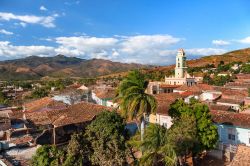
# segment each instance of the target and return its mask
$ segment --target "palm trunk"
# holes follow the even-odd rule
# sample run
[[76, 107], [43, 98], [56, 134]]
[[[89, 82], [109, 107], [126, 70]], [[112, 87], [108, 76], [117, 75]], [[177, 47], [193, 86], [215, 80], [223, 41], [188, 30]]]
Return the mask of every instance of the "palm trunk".
[[144, 134], [145, 128], [145, 124], [144, 117], [142, 117], [141, 120], [141, 129], [140, 127], [141, 133], [141, 141], [143, 141]]

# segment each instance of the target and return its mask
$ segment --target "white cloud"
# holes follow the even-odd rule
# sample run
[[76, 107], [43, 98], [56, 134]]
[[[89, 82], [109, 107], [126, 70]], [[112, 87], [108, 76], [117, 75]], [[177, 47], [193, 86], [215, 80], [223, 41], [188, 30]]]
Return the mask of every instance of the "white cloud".
[[0, 29], [0, 33], [7, 35], [13, 35], [14, 33], [6, 30], [4, 29]]
[[219, 46], [221, 46], [230, 45], [231, 43], [227, 41], [223, 40], [214, 40], [213, 39], [212, 44]]
[[47, 11], [48, 9], [44, 6], [42, 4], [42, 7], [41, 5], [39, 9], [42, 11]]
[[250, 36], [245, 38], [244, 38], [240, 40], [236, 40], [240, 43], [245, 44], [250, 44]]
[[2, 59], [6, 59], [21, 58], [34, 55], [39, 56], [52, 56], [56, 54], [56, 53], [53, 47], [45, 46], [32, 46], [34, 45], [28, 46], [16, 46], [12, 45], [9, 41], [0, 41], [0, 55]]
[[0, 20], [11, 21], [11, 20], [15, 20], [20, 21], [20, 25], [25, 26], [27, 25], [25, 24], [39, 24], [43, 26], [48, 28], [52, 28], [56, 26], [54, 23], [55, 19], [57, 16], [54, 15], [50, 16], [43, 16], [27, 15], [16, 15], [12, 13], [0, 12]]
[[[177, 51], [177, 44], [183, 40], [182, 38], [179, 38], [168, 35], [138, 35], [134, 36], [123, 36], [105, 37], [107, 38], [101, 37], [82, 36], [76, 37], [66, 37], [48, 38], [50, 42], [54, 42], [58, 45], [53, 47], [45, 46], [15, 46], [8, 42], [4, 42], [0, 43], [0, 56], [4, 56], [5, 59], [9, 58], [10, 59], [24, 57], [32, 55], [43, 56], [52, 56], [58, 54], [62, 54], [68, 56], [75, 56], [86, 59], [97, 58], [106, 59], [114, 61], [125, 62], [129, 63], [134, 62], [134, 63], [155, 64], [159, 64], [163, 65], [175, 63], [175, 58]], [[191, 59], [199, 57], [206, 55], [217, 54], [221, 54], [227, 51], [223, 49], [213, 48], [193, 48], [191, 49], [185, 49], [188, 58]]]
[[224, 49], [212, 48], [193, 48], [191, 49], [186, 49], [185, 51], [187, 54], [187, 56], [190, 55], [190, 57], [188, 57], [189, 59], [202, 57], [202, 56], [213, 55], [219, 55], [227, 52], [228, 51]]

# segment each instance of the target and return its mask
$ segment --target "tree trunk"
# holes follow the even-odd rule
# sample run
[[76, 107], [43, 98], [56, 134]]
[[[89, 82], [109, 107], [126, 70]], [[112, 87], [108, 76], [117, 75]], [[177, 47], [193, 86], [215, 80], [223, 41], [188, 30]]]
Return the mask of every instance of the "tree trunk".
[[142, 117], [141, 122], [141, 141], [143, 141], [144, 134], [145, 128], [145, 124], [144, 117]]

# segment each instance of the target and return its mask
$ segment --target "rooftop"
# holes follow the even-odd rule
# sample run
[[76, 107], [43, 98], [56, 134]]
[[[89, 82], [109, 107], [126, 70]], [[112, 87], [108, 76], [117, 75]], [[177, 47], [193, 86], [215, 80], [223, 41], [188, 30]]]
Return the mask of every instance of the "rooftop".
[[235, 104], [242, 104], [243, 102], [243, 100], [239, 100], [231, 99], [219, 98], [221, 99], [217, 100], [217, 103], [222, 103]]
[[210, 112], [212, 116], [213, 121], [216, 123], [230, 125], [232, 125], [244, 128], [250, 128], [250, 114], [237, 113], [228, 111], [222, 111], [214, 110], [210, 110]]
[[49, 97], [43, 97], [45, 98], [38, 99], [24, 104], [25, 110], [25, 112], [38, 112], [51, 110], [58, 109], [64, 109], [68, 106], [64, 103], [59, 101], [56, 101]]
[[191, 86], [183, 85], [175, 90], [184, 91], [198, 92], [200, 93], [204, 91], [210, 90], [214, 90], [214, 87], [210, 85], [206, 84], [198, 84]]
[[71, 124], [75, 124], [80, 123], [87, 122], [91, 121], [94, 117], [100, 113], [105, 110], [109, 110], [109, 111], [113, 110], [111, 108], [95, 104], [86, 102], [82, 102], [77, 104], [69, 106], [67, 109], [60, 111], [51, 111], [47, 112], [48, 118], [49, 116], [52, 122], [53, 120], [52, 124], [57, 127]]

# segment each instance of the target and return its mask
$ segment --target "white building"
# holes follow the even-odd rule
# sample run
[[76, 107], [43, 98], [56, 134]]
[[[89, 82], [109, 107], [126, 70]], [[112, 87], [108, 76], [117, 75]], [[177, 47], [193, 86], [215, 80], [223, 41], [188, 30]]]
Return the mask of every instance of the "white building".
[[197, 80], [199, 81], [200, 80], [195, 78], [197, 77], [191, 77], [187, 72], [186, 58], [185, 53], [183, 49], [179, 49], [177, 54], [176, 59], [175, 75], [170, 77], [165, 77], [165, 82], [150, 82], [149, 84], [146, 92], [150, 94], [170, 93], [173, 93], [175, 89], [182, 85], [192, 86], [196, 84]]
[[165, 77], [165, 83], [171, 85], [182, 85], [187, 84], [185, 85], [191, 86], [195, 84], [196, 84], [196, 82], [195, 77], [191, 77], [187, 72], [187, 68], [188, 68], [186, 64], [186, 58], [185, 53], [183, 49], [179, 49], [176, 58], [176, 63], [175, 72], [175, 76], [169, 77]]

